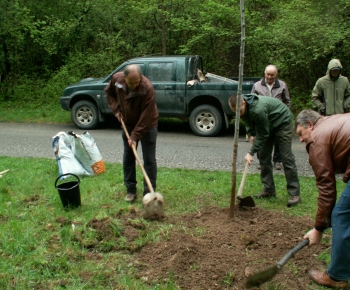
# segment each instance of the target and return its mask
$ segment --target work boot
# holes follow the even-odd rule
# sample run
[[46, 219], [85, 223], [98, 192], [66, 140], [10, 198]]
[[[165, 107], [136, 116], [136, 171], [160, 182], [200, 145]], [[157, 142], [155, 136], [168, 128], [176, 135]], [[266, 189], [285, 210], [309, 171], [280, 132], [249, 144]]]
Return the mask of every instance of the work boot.
[[262, 192], [256, 195], [253, 196], [256, 198], [265, 198], [276, 197], [276, 193], [274, 192], [266, 192], [262, 191]]
[[347, 289], [348, 287], [348, 281], [336, 281], [332, 280], [330, 276], [326, 273], [328, 272], [324, 272], [317, 270], [310, 270], [309, 272], [309, 276], [312, 280], [320, 285], [321, 285], [332, 288], [339, 289]]
[[277, 170], [282, 170], [282, 164], [279, 162], [275, 162], [274, 164], [274, 168]]
[[288, 207], [294, 206], [300, 203], [301, 202], [301, 198], [300, 195], [291, 195], [288, 201], [287, 206]]
[[136, 194], [128, 193], [126, 197], [125, 196], [125, 201], [128, 202], [133, 202], [136, 198]]

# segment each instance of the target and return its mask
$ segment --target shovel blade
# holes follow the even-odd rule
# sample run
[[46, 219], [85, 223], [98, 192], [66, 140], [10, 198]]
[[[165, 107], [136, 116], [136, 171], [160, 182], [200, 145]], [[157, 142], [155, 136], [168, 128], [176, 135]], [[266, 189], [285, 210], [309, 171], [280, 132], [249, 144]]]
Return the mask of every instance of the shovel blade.
[[258, 272], [249, 277], [246, 282], [246, 287], [249, 288], [253, 287], [257, 287], [266, 282], [270, 280], [278, 273], [279, 269], [277, 264], [269, 266], [265, 269]]
[[258, 272], [249, 277], [246, 283], [247, 288], [257, 286], [272, 279], [279, 271], [289, 260], [294, 254], [306, 246], [309, 245], [310, 240], [308, 239], [304, 239], [304, 240], [300, 242], [283, 256], [283, 258], [276, 264], [270, 266], [261, 271]]
[[238, 205], [240, 206], [238, 207], [244, 207], [242, 206], [251, 207], [255, 207], [255, 203], [254, 199], [250, 196], [249, 196], [242, 198], [243, 197], [238, 197], [236, 198], [240, 201]]

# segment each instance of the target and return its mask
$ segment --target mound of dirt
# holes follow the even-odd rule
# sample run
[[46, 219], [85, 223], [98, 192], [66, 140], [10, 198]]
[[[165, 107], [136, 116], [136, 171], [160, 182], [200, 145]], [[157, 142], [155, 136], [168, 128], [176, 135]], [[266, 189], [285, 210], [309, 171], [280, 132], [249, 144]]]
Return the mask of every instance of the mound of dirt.
[[[289, 216], [279, 212], [266, 211], [259, 208], [241, 208], [236, 207], [234, 220], [229, 218], [229, 210], [215, 207], [206, 208], [197, 213], [166, 218], [164, 222], [173, 224], [177, 228], [183, 230], [175, 230], [162, 241], [144, 246], [138, 253], [134, 253], [134, 266], [138, 268], [138, 277], [147, 282], [152, 283], [171, 280], [182, 289], [244, 289], [247, 277], [253, 273], [276, 263], [292, 248], [301, 241], [304, 233], [313, 226], [313, 222], [310, 218]], [[270, 285], [275, 289], [309, 289], [310, 285], [314, 285], [308, 277], [307, 273], [310, 268], [325, 269], [325, 264], [317, 260], [317, 255], [331, 245], [322, 245], [307, 247], [299, 251], [277, 275], [270, 281], [254, 289], [266, 289], [266, 285]]]

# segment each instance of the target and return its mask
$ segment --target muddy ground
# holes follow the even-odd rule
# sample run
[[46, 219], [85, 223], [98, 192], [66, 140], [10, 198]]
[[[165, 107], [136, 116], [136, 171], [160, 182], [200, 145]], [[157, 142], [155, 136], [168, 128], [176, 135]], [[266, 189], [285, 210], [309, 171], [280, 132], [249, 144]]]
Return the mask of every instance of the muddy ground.
[[[311, 219], [303, 217], [290, 217], [278, 212], [267, 211], [257, 208], [236, 209], [234, 219], [229, 219], [229, 209], [212, 207], [204, 209], [200, 212], [177, 217], [172, 217], [165, 221], [176, 224], [183, 224], [193, 230], [190, 234], [183, 231], [174, 231], [168, 240], [145, 246], [140, 252], [135, 255], [135, 261], [141, 264], [139, 277], [147, 281], [158, 281], [164, 279], [169, 279], [169, 273], [171, 273], [176, 284], [182, 289], [245, 289], [245, 284], [247, 277], [256, 271], [261, 270], [277, 262], [292, 248], [299, 243], [307, 228], [312, 227], [313, 223]], [[269, 285], [275, 289], [313, 289], [313, 284], [308, 277], [307, 273], [310, 268], [325, 269], [325, 264], [317, 260], [316, 256], [330, 245], [320, 245], [309, 248], [305, 248], [298, 252], [272, 281], [252, 289], [268, 289]]]
[[[159, 242], [137, 247], [133, 242], [145, 232], [145, 224], [138, 222], [141, 217], [141, 212], [133, 211], [113, 218], [120, 218], [123, 223], [121, 235], [128, 240], [129, 249], [108, 248], [108, 251], [126, 250], [131, 254], [132, 264], [136, 269], [135, 275], [150, 285], [154, 285], [160, 282], [172, 281], [181, 289], [246, 289], [245, 284], [248, 276], [255, 272], [266, 268], [277, 263], [288, 251], [301, 241], [304, 233], [314, 225], [311, 218], [288, 216], [283, 213], [264, 210], [258, 207], [239, 209], [236, 204], [234, 219], [229, 219], [229, 209], [214, 207], [205, 208], [196, 213], [166, 217], [161, 221], [152, 221], [152, 226], [162, 223], [172, 225], [173, 230], [161, 237]], [[273, 279], [252, 289], [321, 289], [308, 278], [308, 270], [312, 268], [325, 270], [325, 263], [317, 260], [317, 255], [331, 246], [323, 243], [317, 246], [304, 248], [297, 253], [290, 260]], [[112, 217], [101, 220], [91, 220], [88, 226], [97, 230], [105, 240], [109, 237], [113, 239], [119, 239], [113, 234]], [[83, 246], [94, 249], [96, 245], [92, 243]]]

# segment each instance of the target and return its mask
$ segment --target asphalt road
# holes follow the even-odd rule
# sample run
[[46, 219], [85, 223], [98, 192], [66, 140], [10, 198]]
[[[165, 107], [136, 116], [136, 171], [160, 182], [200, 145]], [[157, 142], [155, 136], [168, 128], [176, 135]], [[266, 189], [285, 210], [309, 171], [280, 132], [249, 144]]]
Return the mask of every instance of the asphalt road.
[[[178, 168], [231, 171], [232, 166], [233, 146], [233, 129], [223, 136], [206, 138], [193, 135], [185, 123], [183, 124], [160, 124], [157, 143], [157, 159], [159, 167]], [[5, 123], [0, 123], [0, 156], [27, 157], [50, 158], [55, 159], [54, 152], [52, 148], [52, 137], [61, 131], [67, 132], [72, 131], [81, 135], [84, 131], [78, 129], [72, 124], [63, 125], [59, 124], [39, 124]], [[111, 162], [122, 163], [122, 154], [123, 150], [121, 136], [121, 129], [119, 125], [109, 125], [96, 130], [90, 130], [89, 132], [95, 141], [105, 162]], [[308, 162], [308, 156], [305, 150], [305, 145], [299, 141], [296, 135], [293, 139], [292, 148], [296, 159], [299, 175], [310, 176], [314, 175]], [[250, 146], [249, 142], [245, 142], [245, 138], [240, 138], [238, 146], [238, 155], [237, 172], [243, 172], [244, 168], [244, 157]], [[250, 172], [257, 172], [255, 160], [253, 167], [251, 166]], [[142, 159], [141, 147], [137, 150]], [[278, 171], [274, 172], [278, 174], [282, 172]]]

